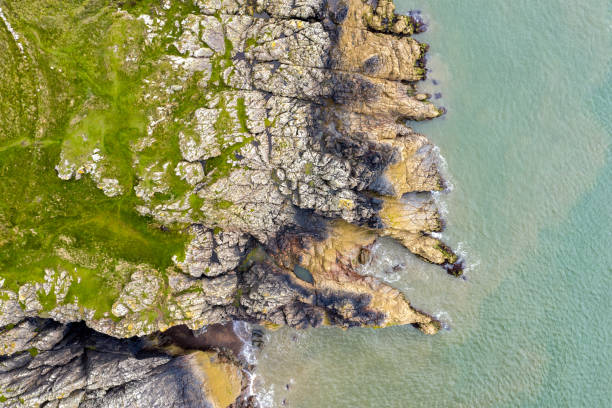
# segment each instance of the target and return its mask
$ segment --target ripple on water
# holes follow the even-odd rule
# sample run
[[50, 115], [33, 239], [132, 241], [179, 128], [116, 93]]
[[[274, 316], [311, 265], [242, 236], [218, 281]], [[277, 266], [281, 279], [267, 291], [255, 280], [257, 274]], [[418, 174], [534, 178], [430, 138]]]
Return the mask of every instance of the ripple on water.
[[[363, 273], [375, 275], [403, 291], [415, 307], [433, 314], [453, 327], [429, 338], [408, 326], [378, 330], [310, 330], [297, 335], [283, 330], [273, 333], [259, 360], [258, 373], [262, 381], [256, 390], [276, 408], [286, 399], [290, 407], [446, 407], [609, 406], [612, 396], [607, 379], [612, 378], [608, 341], [612, 336], [609, 292], [611, 253], [605, 246], [610, 242], [610, 156], [611, 79], [610, 9], [608, 0], [564, 1], [560, 0], [472, 1], [469, 6], [453, 0], [398, 0], [396, 9], [422, 8], [429, 30], [417, 38], [430, 44], [428, 80], [421, 85], [424, 92], [444, 94], [433, 101], [447, 107], [449, 113], [434, 121], [409, 125], [442, 147], [441, 170], [453, 189], [452, 194], [437, 197], [448, 224], [441, 236], [465, 261], [468, 282], [449, 277], [438, 267], [427, 265], [389, 240], [381, 240]], [[283, 389], [288, 377], [297, 380], [290, 390]]]

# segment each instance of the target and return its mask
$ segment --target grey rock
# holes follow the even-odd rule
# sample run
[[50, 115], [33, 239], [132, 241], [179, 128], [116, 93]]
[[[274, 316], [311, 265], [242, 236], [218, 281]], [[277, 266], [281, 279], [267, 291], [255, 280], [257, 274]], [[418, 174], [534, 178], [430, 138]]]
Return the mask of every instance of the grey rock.
[[[146, 339], [121, 340], [95, 332], [81, 324], [62, 325], [46, 319], [25, 319], [13, 328], [7, 327], [0, 329], [0, 343], [15, 342], [20, 346], [13, 347], [9, 353], [3, 352], [0, 358], [0, 385], [4, 399], [3, 406], [10, 407], [24, 406], [69, 407], [193, 407], [209, 408], [215, 406], [211, 395], [207, 394], [206, 371], [197, 370], [198, 352], [173, 355], [167, 354]], [[25, 350], [35, 346], [41, 347], [35, 352]], [[233, 364], [220, 362], [220, 368]]]
[[[60, 304], [47, 314], [60, 322], [84, 320], [92, 328], [117, 337], [139, 336], [180, 324], [195, 328], [236, 318], [302, 327], [327, 323], [346, 326], [425, 318], [407, 307], [409, 302], [393, 292], [407, 311], [393, 321], [391, 311], [367, 309], [388, 288], [380, 282], [361, 280], [352, 263], [324, 252], [309, 254], [343, 229], [341, 222], [358, 228], [351, 231], [368, 239], [338, 242], [338, 251], [357, 254], [379, 236], [392, 236], [421, 258], [440, 264], [453, 264], [457, 257], [431, 233], [442, 230], [442, 221], [431, 192], [445, 189], [434, 145], [405, 125], [404, 120], [427, 120], [439, 116], [443, 111], [422, 97], [414, 83], [424, 77], [423, 57], [427, 47], [409, 36], [418, 26], [409, 18], [395, 15], [392, 2], [381, 0], [375, 7], [360, 0], [332, 1], [313, 0], [195, 1], [198, 10], [175, 22], [169, 38], [175, 50], [156, 61], [161, 68], [144, 81], [146, 103], [153, 103], [146, 135], [132, 145], [133, 160], [138, 173], [135, 188], [139, 214], [152, 217], [161, 228], [189, 228], [193, 237], [181, 259], [174, 257], [174, 265], [160, 271], [146, 265], [121, 264], [115, 271], [123, 282], [111, 311], [101, 318], [95, 311], [64, 301], [71, 283], [65, 271], [50, 271], [44, 283], [25, 283], [17, 293], [10, 291], [0, 299], [1, 323], [42, 314], [41, 294], [54, 293]], [[161, 159], [139, 167], [140, 154], [155, 147], [156, 128], [173, 124], [182, 160], [175, 166]], [[79, 177], [79, 165], [100, 184], [105, 157], [93, 151], [84, 163], [59, 163], [59, 176]], [[293, 270], [307, 258], [324, 267], [309, 284], [297, 279]], [[179, 112], [176, 105], [187, 81], [193, 78], [198, 100], [187, 112]], [[161, 33], [168, 8], [155, 6], [155, 17], [141, 16], [149, 34]], [[173, 195], [166, 176], [173, 173], [189, 183], [187, 190]]]

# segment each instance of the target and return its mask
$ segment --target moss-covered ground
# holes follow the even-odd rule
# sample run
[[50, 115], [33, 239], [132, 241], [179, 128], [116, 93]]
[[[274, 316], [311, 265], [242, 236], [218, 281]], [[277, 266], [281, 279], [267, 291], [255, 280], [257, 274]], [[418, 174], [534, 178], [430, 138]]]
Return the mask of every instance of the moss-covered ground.
[[[194, 11], [192, 2], [175, 1], [166, 13], [172, 20], [162, 28], [167, 32], [151, 43], [146, 43], [146, 28], [143, 22], [135, 17], [160, 4], [156, 1], [48, 0], [13, 0], [0, 2], [3, 12], [21, 38], [25, 51], [21, 52], [7, 27], [0, 21], [0, 209], [0, 277], [4, 279], [4, 287], [14, 291], [25, 282], [43, 282], [46, 269], [66, 270], [74, 278], [66, 299], [96, 310], [98, 314], [108, 311], [129, 277], [117, 267], [120, 263], [147, 264], [161, 271], [171, 265], [173, 255], [180, 256], [189, 237], [184, 231], [185, 225], [164, 226], [136, 212], [135, 207], [142, 202], [134, 193], [140, 170], [152, 164], [170, 162], [165, 181], [171, 188], [153, 198], [153, 203], [170, 201], [182, 195], [190, 187], [171, 171], [180, 159], [176, 123], [155, 129], [156, 146], [140, 152], [136, 163], [130, 146], [138, 139], [147, 136], [147, 119], [155, 107], [143, 102], [143, 79], [163, 75], [168, 68], [158, 62], [159, 56], [171, 49], [169, 37], [180, 35], [173, 22]], [[55, 170], [62, 154], [77, 163], [86, 159], [95, 147], [105, 157], [103, 176], [117, 179], [124, 190], [120, 196], [107, 197], [89, 176], [67, 181], [60, 179]], [[184, 91], [169, 101], [175, 107], [177, 116], [191, 114], [201, 97], [196, 90], [197, 76], [184, 83]], [[45, 297], [44, 307], [49, 310], [56, 304], [54, 295]], [[201, 205], [195, 197], [191, 205]]]

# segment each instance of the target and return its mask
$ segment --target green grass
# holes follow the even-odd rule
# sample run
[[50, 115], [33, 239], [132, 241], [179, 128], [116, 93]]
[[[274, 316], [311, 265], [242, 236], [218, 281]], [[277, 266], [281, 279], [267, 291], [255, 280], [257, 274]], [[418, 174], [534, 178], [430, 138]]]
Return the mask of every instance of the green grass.
[[227, 177], [236, 167], [233, 163], [235, 158], [235, 154], [240, 152], [241, 149], [255, 139], [246, 132], [241, 142], [230, 143], [226, 140], [226, 136], [236, 129], [236, 125], [235, 121], [237, 119], [241, 130], [246, 128], [246, 109], [244, 103], [244, 98], [238, 98], [236, 110], [237, 118], [234, 119], [227, 109], [226, 102], [224, 94], [220, 94], [219, 99], [218, 108], [220, 112], [214, 126], [216, 134], [217, 141], [221, 147], [221, 154], [215, 157], [208, 159], [204, 167], [204, 172], [208, 177], [209, 185], [221, 178]]
[[[122, 9], [127, 11], [134, 15], [147, 14], [151, 14], [162, 5], [161, 0], [112, 0], [113, 5], [116, 7], [120, 4]], [[167, 12], [172, 15], [185, 15], [191, 13], [195, 14], [200, 12], [199, 8], [190, 0], [179, 0], [170, 2], [170, 8]]]
[[[162, 231], [157, 223], [136, 213], [135, 206], [141, 203], [132, 191], [144, 166], [157, 160], [170, 161], [167, 181], [171, 190], [165, 199], [175, 199], [188, 191], [189, 186], [175, 175], [173, 169], [181, 158], [174, 126], [162, 127], [156, 135], [157, 141], [155, 147], [141, 153], [139, 166], [134, 166], [130, 144], [146, 134], [147, 117], [155, 107], [141, 104], [143, 79], [165, 69], [157, 60], [166, 50], [169, 40], [162, 39], [149, 47], [144, 42], [144, 24], [140, 21], [117, 13], [116, 5], [105, 1], [21, 0], [2, 7], [15, 28], [27, 41], [28, 58], [24, 59], [3, 24], [0, 28], [0, 48], [5, 49], [0, 66], [0, 209], [0, 276], [5, 279], [4, 287], [15, 291], [26, 282], [43, 282], [45, 268], [67, 271], [73, 278], [66, 300], [96, 310], [97, 318], [109, 310], [130, 274], [116, 272], [118, 263], [147, 264], [161, 271], [172, 265], [171, 256], [181, 254], [189, 237], [182, 232], [182, 226]], [[105, 196], [87, 175], [80, 180], [64, 181], [58, 178], [54, 168], [62, 154], [73, 162], [82, 163], [96, 147], [106, 157], [104, 175], [118, 179], [124, 190], [123, 196], [111, 198]], [[172, 101], [188, 115], [201, 96], [186, 92]], [[191, 2], [174, 2], [169, 13], [179, 18], [195, 10]], [[140, 1], [123, 4], [131, 10], [143, 12], [159, 2]], [[38, 294], [45, 310], [53, 309], [57, 300], [53, 291], [48, 295]], [[179, 33], [172, 23], [165, 28]]]
[[[0, 276], [6, 279], [5, 287], [16, 291], [23, 283], [43, 280], [45, 268], [61, 269], [70, 272], [74, 280], [66, 299], [69, 303], [77, 296], [81, 305], [95, 309], [101, 313], [109, 310], [128, 276], [118, 277], [111, 274], [118, 260], [134, 263], [146, 263], [162, 270], [172, 264], [171, 256], [182, 253], [187, 236], [177, 231], [163, 232], [150, 220], [141, 216], [135, 212], [129, 198], [108, 198], [87, 179], [67, 182], [59, 179], [52, 169], [53, 160], [59, 153], [59, 145], [39, 149], [29, 148], [10, 153], [0, 153], [0, 176], [4, 182], [0, 184], [0, 196], [7, 198], [0, 203], [0, 214], [3, 218], [0, 239], [3, 243], [0, 253]], [[70, 263], [56, 255], [58, 248], [65, 248], [85, 255]], [[50, 309], [52, 305], [46, 304], [44, 309]], [[69, 245], [65, 241], [64, 237], [69, 237]]]
[[253, 37], [250, 37], [246, 39], [245, 46], [245, 50], [247, 50], [252, 47], [256, 46], [258, 44], [257, 39]]
[[306, 175], [311, 175], [312, 173], [313, 166], [314, 166], [312, 162], [307, 162], [304, 167], [304, 171]]
[[218, 210], [227, 209], [233, 206], [234, 204], [233, 202], [226, 200], [217, 200], [214, 204], [214, 208]]
[[245, 101], [243, 97], [241, 97], [237, 99], [237, 113], [241, 131], [246, 133], [249, 131], [247, 125], [247, 117], [246, 110]]
[[239, 287], [235, 294], [234, 299], [233, 305], [236, 307], [240, 307], [240, 300], [243, 294], [243, 289]]
[[276, 125], [276, 116], [273, 121], [270, 121], [266, 116], [264, 119], [264, 123], [266, 128], [275, 127]]
[[[151, 206], [185, 198], [193, 188], [173, 173], [182, 158], [177, 134], [190, 131], [194, 111], [218, 94], [220, 114], [215, 124], [216, 136], [223, 153], [206, 161], [205, 170], [209, 183], [228, 176], [236, 167], [231, 163], [241, 148], [252, 141], [248, 134], [245, 98], [237, 98], [235, 110], [228, 108], [225, 95], [233, 91], [222, 75], [231, 64], [232, 43], [225, 39], [225, 54], [211, 57], [212, 71], [205, 90], [199, 84], [203, 78], [200, 72], [182, 81], [162, 56], [179, 52], [171, 43], [182, 34], [174, 22], [199, 11], [192, 1], [174, 1], [166, 12], [168, 21], [152, 44], [146, 44], [144, 22], [116, 11], [118, 6], [136, 16], [160, 7], [160, 0], [117, 1], [97, 0], [15, 0], [3, 5], [4, 13], [24, 40], [28, 57], [23, 57], [4, 25], [0, 26], [0, 140], [0, 277], [5, 278], [4, 288], [16, 291], [25, 283], [44, 282], [45, 269], [67, 272], [73, 278], [64, 303], [77, 302], [80, 307], [96, 310], [96, 319], [109, 312], [136, 264], [146, 264], [164, 275], [174, 255], [184, 260], [184, 248], [190, 237], [184, 232], [187, 225], [165, 225], [137, 213], [135, 208], [144, 202], [133, 193], [136, 184], [151, 185], [156, 182], [145, 177], [145, 169], [153, 165], [153, 171], [163, 171], [163, 164], [169, 163], [162, 179], [168, 190], [153, 196]], [[94, 148], [103, 156], [102, 176], [119, 180], [124, 194], [112, 198], [105, 196], [89, 175], [67, 181], [58, 178], [55, 168], [61, 156], [80, 166], [88, 160]], [[132, 150], [134, 142], [147, 135], [148, 117], [154, 114], [160, 102], [144, 102], [145, 93], [156, 94], [172, 107], [172, 119], [159, 125], [154, 132], [155, 143], [139, 152]], [[39, 292], [39, 300], [46, 312], [56, 306], [57, 299], [53, 290], [47, 295]], [[199, 211], [204, 200], [193, 193], [188, 201], [198, 220], [206, 219]], [[183, 85], [181, 91], [171, 95], [155, 83], [173, 82]], [[228, 210], [233, 203], [222, 200], [214, 204], [217, 210]], [[241, 142], [233, 142], [227, 135], [237, 132], [245, 133]], [[145, 78], [152, 84], [145, 87]]]
[[204, 204], [204, 200], [196, 194], [194, 192], [189, 198], [190, 206], [193, 210], [198, 211], [200, 211], [200, 209], [203, 205]]
[[3, 333], [12, 330], [15, 326], [16, 325], [11, 323], [1, 328], [0, 331], [1, 332]]
[[451, 251], [448, 247], [441, 243], [434, 246], [434, 248], [438, 250], [444, 257], [448, 263], [453, 264], [458, 261], [458, 256]]

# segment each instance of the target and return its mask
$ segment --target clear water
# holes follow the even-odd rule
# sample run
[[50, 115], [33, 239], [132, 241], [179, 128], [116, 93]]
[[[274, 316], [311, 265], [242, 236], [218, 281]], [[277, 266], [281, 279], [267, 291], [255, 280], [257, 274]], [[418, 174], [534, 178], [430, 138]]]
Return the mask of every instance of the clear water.
[[444, 239], [467, 254], [468, 281], [450, 278], [439, 268], [424, 264], [389, 241], [379, 246], [369, 272], [389, 280], [408, 295], [415, 306], [441, 317], [450, 329], [428, 338], [409, 326], [384, 329], [321, 329], [298, 332], [286, 328], [270, 334], [258, 364], [256, 389], [267, 406], [322, 407], [612, 407], [612, 167], [612, 90], [611, 67], [612, 45], [612, 3], [607, 0], [572, 1], [568, 0], [395, 0], [399, 10], [420, 9], [430, 26], [420, 39], [431, 43], [427, 90], [444, 94], [438, 101], [449, 109], [445, 118], [414, 126], [439, 145], [455, 190], [440, 200], [449, 212]]

